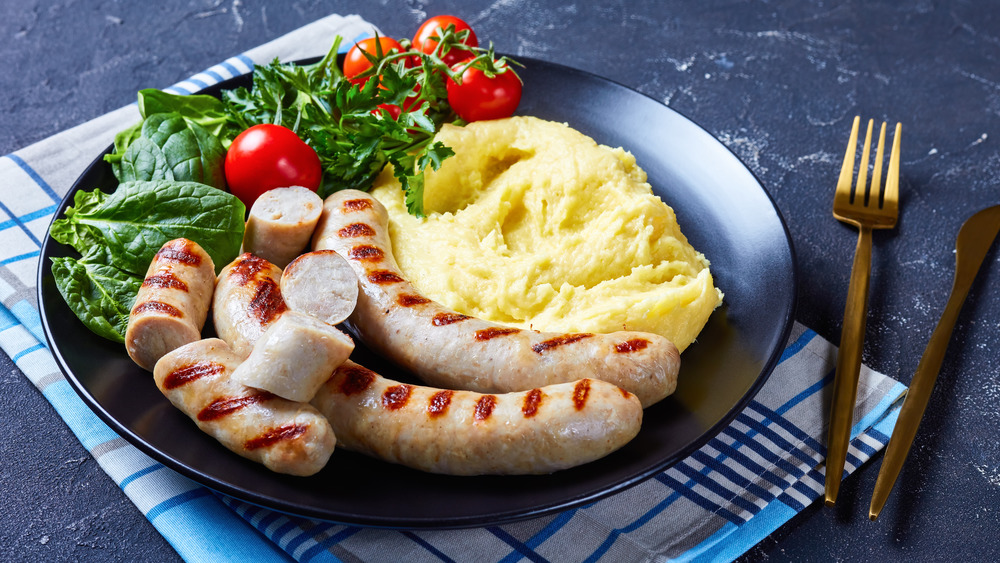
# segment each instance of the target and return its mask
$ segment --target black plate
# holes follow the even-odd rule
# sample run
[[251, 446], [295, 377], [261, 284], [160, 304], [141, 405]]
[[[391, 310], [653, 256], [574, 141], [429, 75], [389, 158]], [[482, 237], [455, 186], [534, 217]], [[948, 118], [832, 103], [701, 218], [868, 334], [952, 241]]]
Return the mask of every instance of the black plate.
[[[51, 257], [71, 255], [72, 250], [46, 238], [39, 264], [39, 301], [45, 333], [59, 364], [85, 402], [120, 435], [157, 460], [204, 485], [247, 502], [301, 516], [357, 525], [409, 528], [470, 527], [538, 516], [590, 502], [638, 483], [683, 459], [719, 432], [758, 391], [777, 362], [792, 324], [796, 282], [793, 251], [784, 221], [757, 179], [730, 151], [699, 126], [660, 103], [623, 86], [590, 74], [541, 61], [522, 58], [524, 94], [518, 113], [567, 123], [605, 145], [622, 146], [634, 154], [657, 194], [673, 207], [690, 242], [710, 259], [717, 285], [725, 292], [725, 304], [713, 314], [697, 342], [684, 353], [677, 393], [646, 411], [641, 433], [628, 445], [602, 460], [547, 476], [503, 477], [457, 477], [426, 474], [338, 449], [325, 470], [307, 479], [280, 475], [233, 454], [206, 435], [158, 392], [149, 373], [137, 368], [121, 346], [96, 336], [75, 318], [56, 289], [49, 267]], [[109, 167], [98, 157], [64, 199], [56, 216], [61, 217], [78, 189], [111, 188], [116, 184]], [[248, 77], [238, 77], [206, 90], [207, 94], [249, 83]], [[405, 378], [375, 360], [368, 363], [389, 377]]]

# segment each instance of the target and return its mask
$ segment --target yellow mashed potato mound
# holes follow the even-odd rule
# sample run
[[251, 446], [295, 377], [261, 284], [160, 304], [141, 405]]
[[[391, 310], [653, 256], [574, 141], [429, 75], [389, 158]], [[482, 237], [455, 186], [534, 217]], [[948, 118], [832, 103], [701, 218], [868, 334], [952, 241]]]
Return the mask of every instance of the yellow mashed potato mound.
[[714, 286], [708, 260], [688, 243], [677, 223], [673, 210], [654, 195], [634, 157], [622, 149], [603, 146], [568, 126], [531, 117], [514, 117], [507, 119], [472, 123], [464, 127], [445, 125], [436, 138], [457, 152], [436, 171], [426, 173], [424, 219], [408, 214], [399, 184], [388, 170], [380, 175], [371, 193], [388, 208], [393, 252], [402, 271], [426, 296], [462, 313], [518, 327], [547, 331], [611, 332], [624, 329], [658, 333], [672, 340], [681, 352], [694, 341], [723, 296]]

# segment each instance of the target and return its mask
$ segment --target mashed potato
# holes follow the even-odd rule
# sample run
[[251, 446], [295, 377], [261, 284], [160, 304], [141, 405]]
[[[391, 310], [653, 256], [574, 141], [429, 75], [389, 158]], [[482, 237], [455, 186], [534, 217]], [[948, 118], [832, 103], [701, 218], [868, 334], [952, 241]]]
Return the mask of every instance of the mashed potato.
[[689, 244], [679, 228], [673, 210], [653, 194], [644, 174], [628, 151], [601, 146], [570, 127], [529, 117], [515, 117], [504, 120], [477, 122], [461, 127], [446, 125], [437, 137], [457, 152], [437, 171], [426, 175], [424, 220], [408, 215], [398, 182], [388, 170], [379, 177], [372, 194], [388, 208], [393, 251], [402, 271], [427, 296], [463, 313], [523, 328], [551, 331], [610, 332], [623, 329], [653, 332], [671, 339], [682, 352], [696, 337], [723, 296], [714, 286], [707, 259]]

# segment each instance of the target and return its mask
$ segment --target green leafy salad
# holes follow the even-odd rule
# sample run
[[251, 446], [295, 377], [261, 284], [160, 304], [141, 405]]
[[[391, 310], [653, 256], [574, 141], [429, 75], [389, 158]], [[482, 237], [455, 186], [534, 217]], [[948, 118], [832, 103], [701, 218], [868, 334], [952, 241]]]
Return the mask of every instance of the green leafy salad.
[[[141, 121], [116, 135], [112, 152], [105, 157], [119, 183], [111, 194], [100, 190], [76, 192], [72, 205], [49, 229], [53, 239], [76, 250], [80, 256], [54, 258], [51, 267], [57, 288], [77, 317], [97, 335], [123, 343], [131, 309], [150, 263], [163, 244], [181, 236], [202, 245], [219, 269], [234, 259], [241, 248], [247, 211], [260, 192], [279, 187], [302, 185], [324, 197], [339, 189], [368, 189], [386, 166], [391, 166], [405, 193], [409, 212], [422, 217], [424, 170], [435, 169], [454, 152], [433, 138], [444, 123], [505, 117], [513, 113], [520, 98], [520, 82], [504, 58], [495, 58], [492, 48], [480, 49], [471, 28], [438, 27], [430, 39], [417, 37], [414, 42], [377, 37], [357, 43], [348, 53], [342, 70], [337, 57], [342, 39], [337, 37], [327, 55], [313, 65], [273, 62], [254, 67], [251, 86], [222, 92], [221, 99], [205, 95], [176, 95], [153, 89], [138, 92]], [[273, 162], [295, 162], [290, 173]]]

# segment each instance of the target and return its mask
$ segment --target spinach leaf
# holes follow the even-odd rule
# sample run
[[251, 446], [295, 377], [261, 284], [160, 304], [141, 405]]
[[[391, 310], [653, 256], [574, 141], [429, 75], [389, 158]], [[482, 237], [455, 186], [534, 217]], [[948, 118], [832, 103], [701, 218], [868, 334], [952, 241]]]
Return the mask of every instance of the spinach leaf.
[[64, 218], [54, 221], [50, 229], [50, 236], [58, 242], [72, 247], [82, 254], [86, 254], [94, 247], [101, 245], [103, 238], [99, 231], [91, 226], [77, 222], [72, 218], [78, 214], [87, 214], [99, 208], [108, 195], [98, 189], [91, 192], [85, 192], [81, 190], [74, 195], [74, 204], [66, 209]]
[[[141, 135], [142, 122], [141, 121], [128, 128], [116, 134], [114, 143], [115, 149], [115, 154], [122, 155], [130, 144]], [[108, 160], [107, 156], [104, 160]]]
[[130, 275], [112, 266], [65, 257], [53, 258], [51, 268], [57, 288], [73, 312], [90, 330], [103, 337], [123, 344], [130, 311], [142, 281], [141, 277]]
[[224, 103], [217, 98], [207, 95], [181, 95], [173, 94], [156, 89], [143, 89], [138, 94], [138, 104], [140, 112], [144, 118], [161, 113], [177, 113], [190, 123], [195, 123], [202, 127], [226, 145], [241, 131], [230, 119]]
[[195, 241], [205, 249], [219, 269], [233, 259], [239, 251], [243, 236], [245, 205], [231, 194], [199, 183], [157, 180], [153, 181], [133, 181], [122, 183], [113, 194], [106, 196], [97, 207], [89, 206], [86, 211], [75, 210], [64, 219], [58, 230], [53, 225], [54, 237], [62, 242], [54, 233], [99, 233], [101, 245], [105, 246], [114, 266], [134, 275], [143, 276], [155, 254], [166, 241], [181, 237]]
[[120, 161], [111, 164], [116, 177], [121, 182], [137, 180], [175, 180], [174, 175], [167, 162], [166, 156], [158, 145], [145, 137], [139, 137], [132, 142], [125, 151]]
[[196, 123], [187, 121], [179, 113], [159, 113], [148, 116], [143, 122], [141, 135], [156, 144], [161, 150], [166, 159], [167, 165], [176, 180], [197, 182], [221, 189], [225, 188], [224, 163], [226, 150], [215, 136]]

